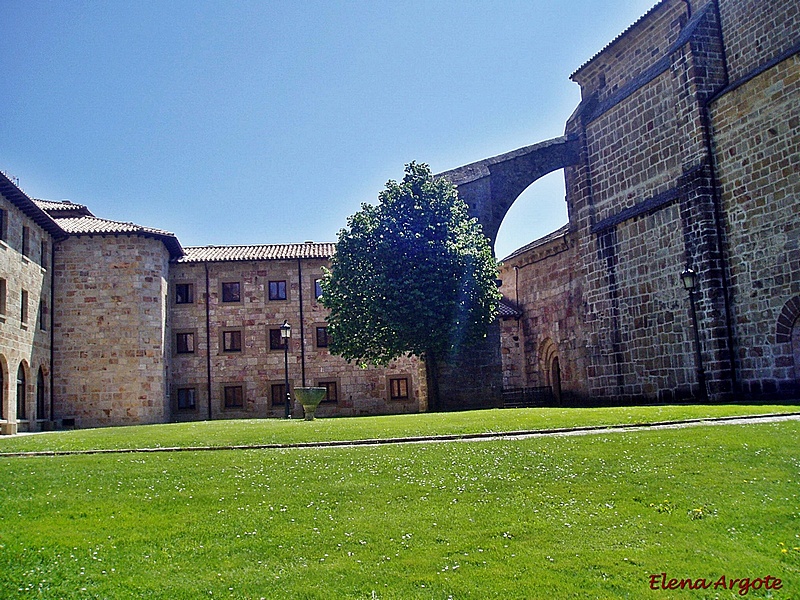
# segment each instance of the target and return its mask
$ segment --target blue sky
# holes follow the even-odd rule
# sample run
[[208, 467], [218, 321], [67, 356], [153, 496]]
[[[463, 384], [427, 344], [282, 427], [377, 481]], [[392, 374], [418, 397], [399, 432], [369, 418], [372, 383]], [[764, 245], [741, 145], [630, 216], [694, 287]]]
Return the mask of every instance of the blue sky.
[[[331, 241], [362, 202], [373, 203], [388, 179], [401, 179], [405, 162], [427, 162], [436, 173], [561, 135], [566, 120], [579, 102], [579, 88], [567, 77], [655, 4], [655, 0], [554, 0], [302, 1], [104, 0], [0, 0], [3, 18], [0, 58], [3, 86], [0, 126], [0, 166], [32, 197], [86, 203], [96, 215], [173, 231], [184, 246]], [[532, 185], [512, 208], [497, 239], [498, 258], [566, 223], [562, 173], [557, 172]]]

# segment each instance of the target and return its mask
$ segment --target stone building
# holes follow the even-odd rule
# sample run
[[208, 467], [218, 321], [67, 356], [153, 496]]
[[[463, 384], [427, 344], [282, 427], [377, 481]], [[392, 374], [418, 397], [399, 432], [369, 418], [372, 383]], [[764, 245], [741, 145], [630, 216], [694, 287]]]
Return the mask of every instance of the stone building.
[[[669, 401], [690, 397], [711, 399], [797, 397], [800, 372], [800, 17], [800, 3], [757, 0], [663, 0], [570, 77], [581, 86], [582, 101], [568, 122], [562, 144], [573, 144], [578, 154], [563, 159], [569, 219], [568, 227], [513, 253], [504, 261], [502, 290], [521, 309], [519, 347], [504, 352], [505, 371], [522, 374], [513, 384], [558, 386], [557, 394], [573, 401]], [[681, 286], [680, 273], [688, 267], [697, 273], [696, 310], [700, 347], [697, 361], [689, 293]]]
[[[175, 235], [166, 231], [98, 218], [81, 204], [32, 200], [4, 175], [0, 175], [0, 431], [5, 433], [65, 426], [87, 427], [157, 423], [180, 420], [285, 416], [285, 368], [288, 364], [290, 386], [322, 386], [328, 393], [317, 414], [324, 416], [419, 412], [427, 407], [424, 371], [417, 359], [401, 358], [384, 368], [361, 368], [328, 353], [326, 311], [319, 302], [319, 280], [334, 251], [334, 244], [301, 244], [183, 248]], [[285, 353], [279, 327], [286, 321], [293, 327], [288, 349]], [[292, 400], [291, 414], [302, 417], [302, 408]]]
[[0, 433], [7, 434], [17, 433], [20, 422], [24, 428], [47, 422], [51, 415], [50, 396], [52, 369], [51, 355], [52, 257], [54, 243], [64, 237], [63, 231], [4, 175], [0, 174]]
[[[439, 371], [444, 410], [501, 405], [504, 390], [547, 390], [549, 401], [572, 403], [668, 402], [688, 398], [716, 401], [738, 398], [798, 397], [800, 382], [800, 0], [663, 0], [570, 76], [581, 88], [582, 100], [566, 124], [565, 135], [439, 174], [450, 179], [492, 239], [514, 200], [536, 179], [555, 170], [564, 169], [569, 224], [505, 257], [500, 273], [505, 303], [482, 348], [471, 350]], [[361, 369], [329, 354], [316, 281], [334, 250], [331, 244], [308, 244], [183, 248], [171, 232], [97, 218], [85, 207], [70, 203], [34, 202], [6, 177], [0, 174], [0, 432], [60, 425], [92, 426], [283, 414], [284, 356], [279, 330], [285, 320], [293, 326], [289, 356], [290, 385], [324, 385], [329, 396], [320, 413], [345, 415], [414, 412], [427, 409], [425, 381], [419, 361], [404, 358], [386, 369]], [[688, 268], [697, 275], [697, 289], [689, 296], [679, 277]]]
[[[329, 352], [326, 320], [327, 310], [320, 303], [320, 279], [334, 251], [334, 245], [308, 242], [301, 244], [185, 248], [185, 254], [171, 265], [169, 305], [171, 329], [171, 414], [179, 420], [255, 416], [283, 416], [285, 412], [285, 354], [280, 328], [285, 321], [292, 326], [288, 357], [291, 388], [311, 386], [328, 388], [327, 396], [316, 413], [321, 416], [402, 413], [426, 410], [424, 370], [416, 359], [400, 358], [386, 368], [366, 367], [350, 364]], [[300, 417], [302, 409], [294, 406], [293, 414]]]

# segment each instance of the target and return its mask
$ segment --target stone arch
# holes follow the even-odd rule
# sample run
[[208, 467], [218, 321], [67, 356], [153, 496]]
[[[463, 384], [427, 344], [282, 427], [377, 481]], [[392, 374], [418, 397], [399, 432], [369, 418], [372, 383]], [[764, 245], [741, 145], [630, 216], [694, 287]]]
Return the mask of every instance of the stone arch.
[[501, 224], [507, 212], [516, 199], [536, 180], [553, 171], [577, 164], [580, 158], [580, 147], [576, 137], [562, 136], [438, 174], [447, 178], [458, 188], [459, 195], [468, 205], [472, 216], [476, 217], [481, 224], [485, 235], [494, 243]]
[[27, 419], [27, 386], [29, 379], [29, 375], [27, 365], [25, 361], [21, 361], [18, 368], [16, 378], [16, 392], [15, 396], [16, 400], [16, 420], [18, 421]]
[[561, 399], [561, 374], [559, 357], [557, 345], [549, 337], [540, 344], [539, 353], [539, 361], [540, 369], [543, 375], [543, 383], [551, 388], [554, 399], [559, 403]]

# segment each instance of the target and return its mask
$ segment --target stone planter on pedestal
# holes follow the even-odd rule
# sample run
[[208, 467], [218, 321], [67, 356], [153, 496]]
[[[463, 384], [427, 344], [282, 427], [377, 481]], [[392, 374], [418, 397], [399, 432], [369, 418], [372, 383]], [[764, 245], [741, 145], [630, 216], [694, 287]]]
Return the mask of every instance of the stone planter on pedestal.
[[308, 421], [314, 420], [316, 408], [325, 397], [327, 389], [323, 387], [298, 387], [294, 389], [296, 399], [300, 402], [303, 407], [304, 413], [304, 419]]

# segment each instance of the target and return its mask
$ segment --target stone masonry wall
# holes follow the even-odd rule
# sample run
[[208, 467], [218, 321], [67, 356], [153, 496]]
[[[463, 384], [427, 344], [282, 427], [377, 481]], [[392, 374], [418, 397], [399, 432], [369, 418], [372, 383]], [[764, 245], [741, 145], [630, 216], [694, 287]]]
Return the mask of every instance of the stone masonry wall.
[[166, 311], [168, 252], [161, 241], [143, 237], [121, 235], [117, 236], [73, 236], [57, 245], [54, 269], [55, 298], [54, 341], [57, 350], [53, 366], [55, 415], [56, 419], [75, 419], [75, 426], [84, 427], [165, 422], [168, 417], [166, 402], [166, 355], [168, 348]]
[[[725, 378], [725, 336], [718, 340], [724, 316], [723, 298], [716, 292], [721, 275], [720, 256], [714, 225], [714, 197], [708, 174], [708, 157], [702, 109], [702, 100], [724, 84], [714, 12], [707, 7], [688, 18], [684, 2], [665, 3], [573, 76], [584, 88], [583, 98], [591, 97], [597, 79], [594, 75], [613, 65], [615, 73], [632, 73], [604, 102], [585, 101], [568, 124], [566, 132], [579, 135], [584, 145], [584, 165], [566, 169], [571, 224], [575, 231], [580, 259], [586, 268], [584, 288], [588, 392], [591, 397], [628, 401], [671, 400], [689, 395], [697, 380], [687, 294], [680, 286], [678, 275], [688, 262], [702, 274], [704, 290], [698, 311], [709, 338], [702, 341], [705, 360], [716, 390]], [[630, 60], [645, 61], [634, 66]]]
[[718, 0], [720, 15], [726, 47], [727, 60], [731, 83], [747, 75], [759, 66], [775, 58], [793, 46], [800, 44], [798, 33], [800, 29], [800, 3], [796, 0]]
[[[322, 267], [327, 261], [304, 259], [299, 263], [295, 260], [208, 262], [208, 336], [206, 321], [206, 265], [202, 263], [179, 263], [171, 265], [170, 286], [170, 304], [172, 331], [171, 412], [173, 420], [207, 419], [212, 418], [281, 417], [285, 413], [283, 397], [273, 403], [274, 386], [284, 385], [284, 352], [282, 348], [271, 349], [270, 330], [277, 330], [286, 319], [293, 328], [288, 357], [290, 388], [335, 383], [338, 402], [322, 403], [317, 414], [321, 416], [339, 416], [417, 412], [426, 410], [425, 380], [418, 361], [406, 358], [396, 361], [387, 368], [361, 368], [331, 354], [326, 347], [318, 345], [317, 328], [324, 327], [327, 311], [316, 299], [314, 282], [322, 277]], [[409, 398], [404, 400], [390, 400], [389, 378], [406, 376], [409, 380]], [[238, 282], [241, 286], [241, 302], [222, 302], [222, 284]], [[175, 336], [184, 333], [194, 333], [194, 352], [177, 354]], [[241, 386], [244, 399], [241, 406], [225, 406], [224, 388]], [[177, 284], [192, 284], [194, 292], [193, 303], [175, 304]], [[225, 351], [223, 337], [225, 332], [242, 332], [242, 350]], [[194, 408], [178, 408], [178, 395], [181, 388], [195, 390], [196, 403]], [[269, 300], [269, 283], [286, 282], [286, 300]], [[302, 408], [296, 402], [292, 408], [293, 417], [302, 417]], [[303, 318], [301, 328], [300, 311], [301, 281]], [[209, 400], [209, 347], [210, 351], [210, 405]]]
[[681, 27], [689, 18], [684, 2], [665, 2], [656, 6], [648, 16], [634, 25], [624, 34], [611, 43], [598, 55], [574, 73], [571, 78], [581, 86], [583, 99], [595, 95], [600, 103], [616, 93], [632, 80], [640, 76], [653, 64], [654, 60], [663, 56], [668, 48], [678, 37]]
[[[0, 194], [0, 210], [4, 211], [5, 225], [0, 245], [0, 368], [2, 372], [2, 404], [0, 408], [0, 433], [42, 429], [49, 416], [49, 399], [50, 353], [51, 259], [52, 237]], [[20, 365], [25, 375], [24, 415], [17, 411], [17, 381]], [[44, 407], [37, 407], [38, 378], [40, 371], [43, 377]], [[26, 230], [27, 255], [23, 254], [23, 226]]]
[[[546, 241], [505, 260], [500, 270], [501, 292], [524, 312], [516, 333], [518, 350], [513, 347], [503, 348], [504, 387], [536, 387], [552, 385], [554, 379], [547, 374], [551, 364], [545, 362], [544, 349], [551, 345], [555, 346], [560, 367], [561, 398], [565, 401], [578, 401], [586, 396], [584, 344], [582, 337], [583, 302], [575, 241], [567, 232], [560, 236]], [[504, 326], [509, 327], [518, 322], [510, 320]]]
[[797, 157], [800, 146], [800, 56], [795, 55], [716, 100], [711, 106], [715, 139], [717, 175], [722, 194], [729, 251], [729, 265], [737, 340], [736, 354], [742, 391], [752, 395], [792, 394], [797, 388], [797, 373], [790, 341], [777, 339], [778, 322], [785, 305], [800, 297], [800, 165]]

